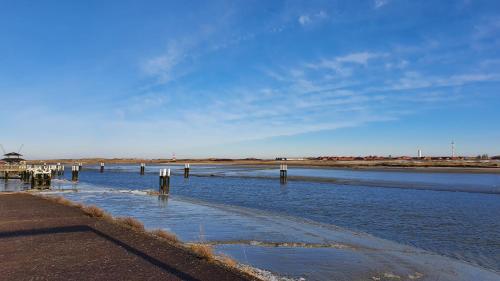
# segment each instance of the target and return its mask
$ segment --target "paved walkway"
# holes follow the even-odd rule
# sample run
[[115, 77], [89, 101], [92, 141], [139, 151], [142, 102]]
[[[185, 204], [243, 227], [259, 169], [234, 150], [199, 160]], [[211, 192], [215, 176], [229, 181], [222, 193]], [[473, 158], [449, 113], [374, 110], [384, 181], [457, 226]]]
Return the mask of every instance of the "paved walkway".
[[0, 194], [0, 275], [2, 280], [201, 280], [248, 280], [247, 278], [221, 267], [216, 266], [194, 256], [187, 252], [147, 236], [108, 222], [86, 216], [80, 209], [55, 203], [27, 194]]

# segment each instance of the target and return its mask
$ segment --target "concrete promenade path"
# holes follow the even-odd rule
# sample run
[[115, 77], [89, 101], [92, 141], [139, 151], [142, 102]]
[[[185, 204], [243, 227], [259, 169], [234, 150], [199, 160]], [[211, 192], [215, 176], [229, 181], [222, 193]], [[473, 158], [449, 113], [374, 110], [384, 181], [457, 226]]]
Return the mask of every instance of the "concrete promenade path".
[[19, 193], [15, 194], [0, 194], [0, 280], [177, 280], [247, 280], [251, 278], [201, 259], [186, 251], [149, 236], [103, 220], [89, 217], [79, 209], [52, 202], [29, 194]]

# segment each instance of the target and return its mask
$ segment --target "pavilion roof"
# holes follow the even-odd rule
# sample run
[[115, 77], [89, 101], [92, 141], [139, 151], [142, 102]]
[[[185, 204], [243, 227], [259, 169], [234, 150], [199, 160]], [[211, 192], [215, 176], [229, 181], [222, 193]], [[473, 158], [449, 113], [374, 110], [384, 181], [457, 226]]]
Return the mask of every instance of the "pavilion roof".
[[0, 160], [8, 163], [10, 163], [24, 161], [25, 161], [24, 159], [20, 158], [4, 158]]
[[19, 156], [17, 157], [22, 156], [21, 154], [14, 152], [9, 152], [11, 153], [7, 153], [3, 155], [8, 157], [11, 156]]

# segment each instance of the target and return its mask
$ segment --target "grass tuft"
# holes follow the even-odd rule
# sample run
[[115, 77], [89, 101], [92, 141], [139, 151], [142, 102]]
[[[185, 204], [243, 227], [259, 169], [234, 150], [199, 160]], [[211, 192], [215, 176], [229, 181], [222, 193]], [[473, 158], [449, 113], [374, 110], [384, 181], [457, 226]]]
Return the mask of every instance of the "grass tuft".
[[145, 230], [144, 224], [136, 219], [129, 217], [119, 217], [114, 219], [114, 221], [120, 225], [130, 228], [134, 230], [144, 232]]
[[174, 244], [178, 244], [180, 242], [177, 236], [176, 235], [161, 229], [157, 229], [152, 231], [151, 230], [151, 234], [158, 237], [168, 241]]
[[108, 215], [101, 209], [94, 205], [89, 205], [91, 206], [84, 206], [81, 208], [84, 213], [91, 217], [102, 218], [110, 216]]
[[189, 244], [189, 249], [199, 257], [209, 261], [213, 261], [215, 257], [214, 256], [213, 251], [211, 246], [206, 244], [191, 244], [190, 246]]
[[216, 257], [218, 261], [222, 263], [224, 266], [232, 268], [237, 268], [238, 263], [235, 260], [228, 256], [223, 254], [221, 254]]
[[57, 196], [59, 197], [49, 197], [52, 201], [57, 203], [60, 204], [67, 206], [74, 206], [74, 203], [71, 201], [63, 197]]

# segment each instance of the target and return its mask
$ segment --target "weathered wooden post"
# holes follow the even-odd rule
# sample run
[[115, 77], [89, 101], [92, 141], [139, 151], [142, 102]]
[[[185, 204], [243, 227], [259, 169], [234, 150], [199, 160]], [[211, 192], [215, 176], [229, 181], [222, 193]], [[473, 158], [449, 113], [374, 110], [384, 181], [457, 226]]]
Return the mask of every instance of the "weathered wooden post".
[[39, 173], [35, 176], [37, 176], [37, 181], [36, 185], [38, 186], [42, 186], [43, 184], [43, 180], [42, 173]]
[[184, 178], [189, 178], [189, 176], [190, 164], [188, 163], [186, 163], [184, 167]]
[[23, 173], [23, 182], [25, 183], [29, 183], [30, 181], [30, 172], [26, 170]]
[[164, 191], [165, 194], [169, 194], [170, 184], [170, 173], [171, 175], [170, 169], [167, 169], [166, 171], [166, 175], [164, 179], [165, 183], [165, 187]]
[[145, 173], [145, 163], [141, 163], [140, 166], [140, 175], [144, 175]]
[[4, 174], [4, 180], [7, 181], [8, 181], [9, 175], [8, 171], [5, 171]]
[[164, 195], [165, 194], [169, 194], [170, 182], [170, 169], [160, 169], [160, 180], [159, 178], [160, 184], [160, 188], [159, 193]]
[[74, 165], [72, 167], [72, 181], [76, 182], [77, 180], [78, 182], [79, 166], [75, 165]]
[[80, 162], [79, 161], [78, 168], [79, 171], [82, 170], [82, 163]]
[[104, 164], [102, 161], [100, 164], [100, 173], [103, 173], [104, 171]]
[[51, 175], [50, 171], [48, 171], [43, 173], [43, 181], [42, 186], [45, 187], [50, 187], [51, 183]]
[[31, 188], [32, 190], [35, 186], [36, 185], [34, 172], [32, 171], [30, 172], [31, 176]]
[[280, 164], [280, 182], [282, 183], [286, 183], [287, 181], [287, 164]]
[[164, 169], [160, 169], [159, 174], [159, 193], [162, 194], [163, 194], [164, 186]]

